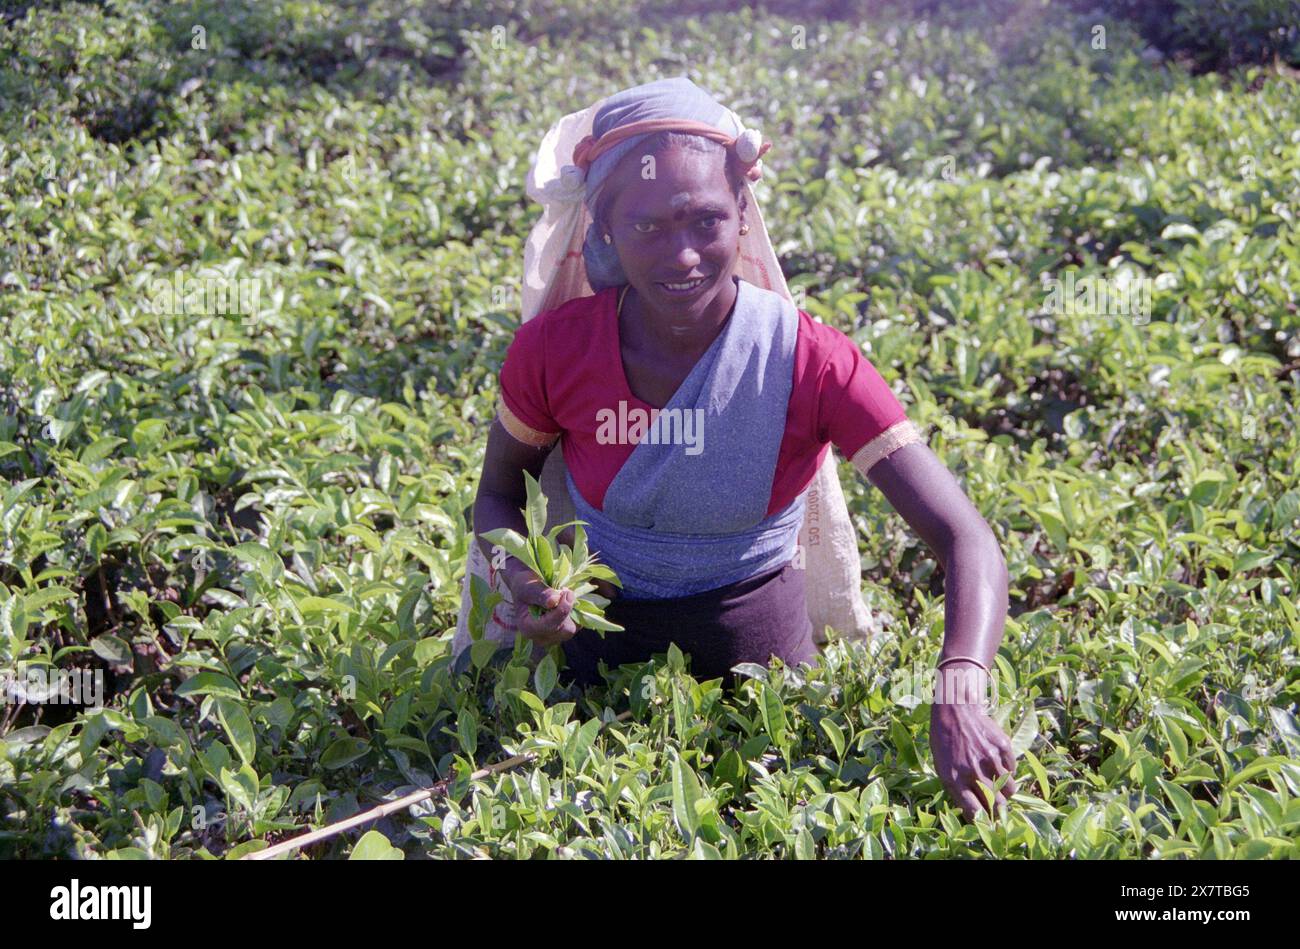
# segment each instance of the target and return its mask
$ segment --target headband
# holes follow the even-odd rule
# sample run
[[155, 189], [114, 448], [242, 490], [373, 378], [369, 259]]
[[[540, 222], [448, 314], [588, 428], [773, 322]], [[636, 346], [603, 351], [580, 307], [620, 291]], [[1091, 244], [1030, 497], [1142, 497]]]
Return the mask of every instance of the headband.
[[759, 131], [747, 128], [738, 135], [728, 135], [715, 127], [702, 122], [686, 119], [659, 118], [639, 120], [613, 129], [598, 138], [590, 134], [584, 137], [574, 149], [573, 165], [585, 176], [593, 162], [621, 142], [634, 136], [662, 131], [679, 131], [697, 135], [724, 145], [746, 169], [746, 177], [751, 181], [758, 181], [763, 173], [758, 159], [771, 148], [771, 142], [764, 142]]

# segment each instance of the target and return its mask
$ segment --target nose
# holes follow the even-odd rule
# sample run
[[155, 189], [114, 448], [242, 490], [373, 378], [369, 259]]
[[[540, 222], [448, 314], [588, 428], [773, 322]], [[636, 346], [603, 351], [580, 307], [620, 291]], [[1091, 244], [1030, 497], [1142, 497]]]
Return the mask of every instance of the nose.
[[699, 252], [695, 249], [693, 236], [688, 229], [680, 236], [675, 238], [670, 253], [674, 266], [682, 271], [688, 271], [696, 267], [701, 259]]

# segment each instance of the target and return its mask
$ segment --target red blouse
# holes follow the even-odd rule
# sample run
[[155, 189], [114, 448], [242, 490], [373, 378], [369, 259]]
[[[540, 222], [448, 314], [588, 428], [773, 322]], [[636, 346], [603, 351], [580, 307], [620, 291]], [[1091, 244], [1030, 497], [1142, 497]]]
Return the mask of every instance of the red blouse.
[[[595, 508], [602, 511], [605, 492], [636, 444], [604, 444], [597, 440], [598, 413], [608, 408], [617, 413], [619, 400], [648, 413], [658, 409], [631, 393], [621, 358], [617, 310], [618, 286], [575, 299], [519, 325], [500, 373], [499, 418], [508, 432], [522, 442], [545, 447], [561, 436], [564, 461], [582, 495]], [[767, 516], [785, 508], [811, 481], [832, 443], [865, 474], [870, 465], [904, 443], [921, 440], [897, 398], [858, 346], [841, 331], [818, 322], [800, 309], [792, 387]]]

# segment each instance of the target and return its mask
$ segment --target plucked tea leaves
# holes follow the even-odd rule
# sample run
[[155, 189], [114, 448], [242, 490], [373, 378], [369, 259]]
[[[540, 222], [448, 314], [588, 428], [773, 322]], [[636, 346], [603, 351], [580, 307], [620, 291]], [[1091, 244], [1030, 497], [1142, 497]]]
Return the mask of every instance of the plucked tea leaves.
[[[598, 563], [595, 556], [588, 552], [586, 538], [581, 522], [575, 521], [574, 547], [558, 543], [559, 533], [570, 524], [557, 525], [548, 533], [544, 531], [547, 503], [539, 483], [530, 473], [524, 471], [528, 499], [523, 512], [529, 532], [528, 538], [509, 528], [499, 528], [483, 532], [480, 536], [518, 560], [550, 589], [575, 591], [571, 615], [576, 625], [599, 631], [622, 631], [623, 627], [606, 619], [603, 611], [609, 600], [595, 594], [596, 586], [588, 581], [599, 579], [621, 587], [621, 582], [608, 566]], [[540, 616], [543, 610], [531, 603], [529, 609], [534, 616]]]

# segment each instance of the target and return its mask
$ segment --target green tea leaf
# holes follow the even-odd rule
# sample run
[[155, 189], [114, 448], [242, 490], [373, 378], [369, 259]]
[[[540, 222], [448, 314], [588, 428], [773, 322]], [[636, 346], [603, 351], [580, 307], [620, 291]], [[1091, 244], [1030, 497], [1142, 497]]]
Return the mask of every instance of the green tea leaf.
[[339, 769], [362, 757], [369, 752], [369, 743], [365, 740], [353, 737], [344, 737], [336, 740], [327, 747], [321, 757], [320, 762], [321, 766], [329, 770]]
[[403, 851], [393, 846], [383, 834], [376, 830], [370, 830], [359, 839], [348, 859], [353, 860], [404, 860], [405, 855]]
[[461, 748], [469, 759], [473, 759], [477, 749], [479, 724], [478, 717], [471, 708], [463, 708], [457, 716], [457, 722], [456, 735]]
[[255, 759], [256, 747], [255, 731], [247, 713], [239, 702], [228, 698], [218, 698], [216, 704], [219, 719], [236, 752], [244, 764], [251, 765]]
[[576, 730], [566, 746], [564, 753], [564, 758], [567, 765], [576, 772], [581, 771], [589, 757], [594, 741], [602, 726], [602, 722], [598, 719], [589, 719]]
[[1018, 758], [1024, 755], [1028, 750], [1037, 736], [1038, 728], [1036, 709], [1030, 708], [1016, 728], [1011, 738], [1012, 753]]
[[500, 528], [485, 532], [481, 536], [495, 546], [501, 547], [508, 555], [516, 558], [534, 573], [540, 575], [540, 568], [535, 557], [533, 546], [530, 541], [511, 529]]
[[219, 673], [204, 670], [189, 678], [176, 689], [176, 694], [184, 696], [213, 695], [223, 696], [237, 700], [242, 699], [242, 694], [238, 685], [228, 677]]
[[537, 665], [533, 677], [534, 686], [537, 696], [544, 701], [549, 695], [555, 686], [558, 676], [556, 665], [550, 654], [546, 654]]
[[555, 579], [555, 562], [554, 553], [550, 543], [544, 535], [540, 533], [530, 536], [530, 543], [534, 552], [534, 556], [537, 566], [536, 573], [548, 587], [554, 587]]
[[785, 743], [788, 726], [784, 705], [776, 689], [765, 683], [758, 683], [761, 691], [761, 707], [762, 718], [765, 729], [774, 742], [780, 745]]
[[134, 660], [131, 647], [118, 637], [107, 634], [102, 634], [91, 639], [90, 644], [93, 651], [102, 658], [114, 665], [132, 666]]
[[624, 627], [607, 620], [599, 608], [585, 599], [579, 599], [574, 601], [572, 608], [572, 614], [577, 625], [596, 630], [605, 631], [623, 631]]
[[526, 488], [526, 506], [524, 512], [527, 530], [529, 537], [544, 537], [547, 511], [546, 501], [539, 482], [528, 471], [524, 472]]
[[837, 724], [827, 717], [821, 719], [820, 727], [830, 740], [838, 758], [842, 759], [844, 755], [845, 743], [844, 733]]
[[688, 843], [692, 841], [699, 825], [699, 819], [695, 808], [702, 795], [697, 777], [690, 765], [674, 755], [671, 767], [672, 795], [672, 813], [679, 832]]

